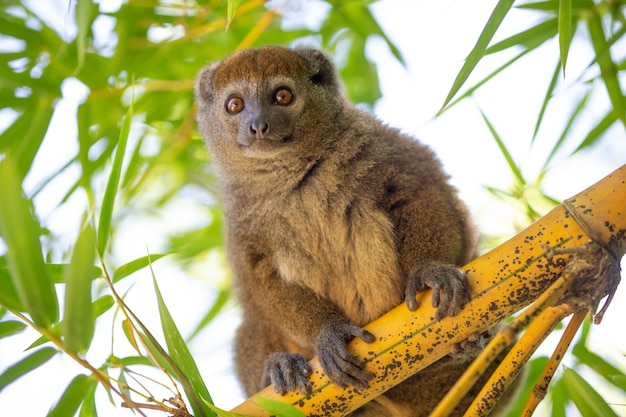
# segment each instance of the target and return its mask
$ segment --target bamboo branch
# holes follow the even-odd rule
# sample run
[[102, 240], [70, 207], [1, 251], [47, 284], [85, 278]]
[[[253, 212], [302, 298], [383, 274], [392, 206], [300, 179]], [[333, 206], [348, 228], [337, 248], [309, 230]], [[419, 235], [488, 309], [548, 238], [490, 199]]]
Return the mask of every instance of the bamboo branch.
[[[536, 300], [559, 278], [578, 247], [591, 243], [600, 245], [616, 265], [626, 251], [626, 164], [596, 184], [566, 201], [510, 240], [466, 265], [463, 269], [467, 272], [472, 286], [472, 299], [457, 316], [445, 318], [438, 322], [434, 320], [435, 309], [427, 301], [432, 296], [430, 291], [423, 291], [419, 310], [411, 312], [402, 304], [365, 327], [377, 337], [374, 343], [368, 344], [356, 339], [348, 345], [352, 353], [367, 360], [366, 368], [376, 374], [367, 391], [351, 387], [344, 389], [332, 384], [324, 374], [316, 358], [311, 361], [314, 371], [311, 377], [313, 392], [308, 396], [293, 392], [281, 397], [272, 387], [268, 387], [235, 408], [233, 412], [254, 416], [270, 416], [258, 404], [255, 397], [259, 396], [291, 404], [309, 416], [346, 415], [449, 353], [450, 344], [460, 342], [472, 334], [483, 332]], [[589, 281], [571, 283], [578, 291], [578, 296], [586, 291], [593, 301], [593, 310], [604, 295], [610, 296], [595, 321], [600, 320], [620, 280], [614, 277], [600, 284], [589, 277]]]

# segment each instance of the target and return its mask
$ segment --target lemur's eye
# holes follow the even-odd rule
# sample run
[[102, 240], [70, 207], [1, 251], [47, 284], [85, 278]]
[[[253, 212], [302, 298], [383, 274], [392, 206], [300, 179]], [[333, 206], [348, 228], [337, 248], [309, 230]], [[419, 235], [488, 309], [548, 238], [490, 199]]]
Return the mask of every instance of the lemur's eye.
[[236, 96], [232, 96], [227, 99], [226, 104], [226, 111], [230, 114], [235, 114], [239, 113], [244, 109], [245, 105], [244, 100], [240, 97]]
[[292, 102], [293, 98], [293, 93], [288, 88], [284, 87], [281, 87], [276, 90], [274, 97], [275, 103], [282, 106], [286, 106], [290, 104]]

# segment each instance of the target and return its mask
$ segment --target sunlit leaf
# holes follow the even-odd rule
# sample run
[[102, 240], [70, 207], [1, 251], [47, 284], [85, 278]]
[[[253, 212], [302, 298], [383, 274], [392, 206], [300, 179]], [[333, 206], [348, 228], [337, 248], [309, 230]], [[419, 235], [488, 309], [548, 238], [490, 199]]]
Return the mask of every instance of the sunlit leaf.
[[11, 336], [15, 334], [19, 333], [26, 328], [25, 324], [21, 322], [11, 320], [9, 321], [4, 321], [0, 322], [0, 338]]
[[611, 408], [597, 391], [583, 378], [575, 371], [570, 368], [564, 370], [563, 381], [568, 391], [576, 406], [583, 416], [617, 417], [615, 411]]
[[550, 403], [551, 407], [550, 417], [567, 417], [566, 411], [566, 407], [569, 399], [569, 394], [565, 385], [563, 379], [558, 379], [553, 381], [550, 387]]
[[600, 137], [617, 121], [617, 117], [614, 111], [610, 111], [597, 125], [592, 128], [582, 141], [578, 147], [573, 153], [579, 152], [579, 151], [595, 144]]
[[114, 271], [113, 276], [113, 281], [114, 283], [118, 282], [124, 278], [144, 268], [150, 264], [163, 257], [168, 254], [155, 254], [153, 255], [145, 256], [141, 258], [136, 259], [121, 266]]
[[472, 50], [467, 57], [463, 66], [459, 72], [441, 108], [443, 110], [463, 85], [475, 67], [482, 58], [491, 40], [513, 4], [514, 0], [499, 0], [482, 32], [481, 33], [477, 42]]
[[35, 352], [34, 352], [8, 368], [0, 375], [0, 394], [4, 388], [22, 376], [44, 364], [58, 352], [52, 348], [43, 348]]
[[94, 265], [96, 245], [95, 234], [91, 226], [87, 225], [80, 234], [76, 242], [69, 265], [64, 271], [64, 280], [66, 284], [64, 317], [62, 327], [66, 347], [72, 352], [83, 353], [87, 351], [93, 337], [95, 325], [95, 319], [91, 299], [91, 282], [90, 274]]
[[92, 380], [86, 375], [81, 374], [75, 377], [70, 383], [55, 406], [47, 415], [47, 417], [64, 417], [73, 416], [77, 411], [92, 386], [97, 384], [96, 380]]
[[532, 139], [532, 143], [534, 143], [541, 125], [549, 102], [553, 95], [559, 77], [561, 66], [560, 60], [557, 64], [544, 98], [535, 126]]
[[93, 381], [90, 385], [88, 390], [83, 396], [83, 402], [77, 417], [98, 417], [96, 406], [95, 397], [96, 389], [99, 385]]
[[171, 359], [172, 359], [189, 383], [192, 391], [186, 390], [187, 395], [191, 400], [191, 405], [197, 415], [202, 415], [211, 416], [216, 414], [210, 408], [206, 407], [205, 402], [213, 404], [213, 402], [206, 387], [195, 362], [189, 351], [187, 346], [171, 316], [163, 299], [155, 278], [153, 274], [153, 282], [157, 299], [163, 332]]
[[[46, 263], [45, 266], [48, 272], [50, 278], [55, 284], [60, 283], [64, 283], [64, 275], [66, 270], [69, 266], [69, 264], [54, 264]], [[90, 281], [103, 276], [102, 269], [95, 265], [92, 265], [86, 272], [86, 276]]]
[[483, 112], [481, 110], [481, 114], [491, 133], [497, 144], [511, 171], [519, 183], [523, 185], [527, 183], [523, 176], [520, 169], [513, 159], [512, 155], [497, 132], [492, 124]]
[[49, 278], [43, 261], [41, 244], [39, 240], [40, 228], [33, 214], [31, 203], [22, 193], [20, 178], [14, 161], [11, 155], [7, 155], [4, 160], [0, 161], [0, 215], [0, 234], [3, 238], [8, 248], [7, 255], [11, 278], [14, 287], [21, 302], [36, 324], [43, 327], [48, 327], [58, 320], [59, 312], [57, 297], [53, 284]]
[[[111, 308], [114, 304], [114, 298], [110, 295], [104, 295], [98, 299], [93, 302], [92, 308], [94, 313], [94, 317], [98, 317]], [[26, 350], [32, 349], [41, 345], [48, 342], [50, 340], [45, 336], [41, 336], [34, 342], [28, 346]], [[60, 332], [59, 330], [64, 322], [62, 320], [61, 323], [57, 324], [50, 330], [55, 336], [60, 337]]]
[[233, 20], [236, 12], [239, 6], [240, 0], [228, 0], [227, 13], [227, 24], [226, 28], [227, 30]]
[[78, 0], [76, 6], [76, 22], [77, 28], [76, 45], [78, 57], [78, 64], [75, 72], [78, 73], [83, 65], [86, 51], [87, 39], [92, 22], [94, 18], [95, 12], [97, 12], [97, 5], [91, 0]]
[[549, 19], [527, 29], [521, 32], [511, 36], [489, 47], [485, 51], [485, 55], [496, 53], [515, 46], [523, 46], [526, 48], [533, 49], [542, 44], [556, 35], [558, 31], [558, 24], [557, 19]]
[[572, 350], [573, 355], [583, 364], [592, 369], [600, 376], [626, 393], [626, 376], [624, 372], [608, 362], [603, 358], [587, 349], [584, 343], [577, 343]]
[[258, 395], [255, 399], [263, 409], [274, 415], [278, 417], [306, 417], [306, 414], [287, 403], [269, 399]]
[[573, 25], [572, 4], [572, 0], [559, 0], [558, 26], [559, 36], [560, 58], [561, 65], [563, 69], [563, 73], [565, 73], [568, 53], [573, 34]]
[[560, 150], [569, 134], [570, 131], [582, 110], [584, 109], [591, 94], [591, 91], [588, 91], [581, 99], [573, 110], [562, 132], [557, 141], [550, 152], [542, 168], [542, 172], [547, 172], [547, 168], [558, 151]]
[[230, 300], [232, 296], [232, 290], [229, 286], [229, 288], [220, 289], [216, 298], [211, 307], [207, 313], [202, 319], [196, 328], [188, 338], [187, 343], [188, 343], [201, 331], [222, 311], [228, 300]]
[[601, 76], [603, 80], [611, 103], [618, 119], [622, 121], [623, 124], [626, 128], [626, 102], [623, 95], [618, 77], [616, 67], [610, 53], [610, 47], [606, 39], [602, 25], [601, 17], [596, 12], [587, 18], [587, 25], [591, 39], [596, 55], [596, 59], [600, 69]]
[[108, 243], [110, 231], [112, 215], [123, 163], [125, 151], [130, 131], [131, 123], [133, 115], [133, 108], [132, 104], [124, 117], [118, 141], [114, 160], [109, 177], [103, 200], [98, 227], [98, 251], [102, 256], [106, 249]]
[[0, 267], [0, 304], [8, 309], [20, 312], [24, 312], [25, 310], [18, 295], [14, 285], [12, 281], [10, 272], [8, 267]]

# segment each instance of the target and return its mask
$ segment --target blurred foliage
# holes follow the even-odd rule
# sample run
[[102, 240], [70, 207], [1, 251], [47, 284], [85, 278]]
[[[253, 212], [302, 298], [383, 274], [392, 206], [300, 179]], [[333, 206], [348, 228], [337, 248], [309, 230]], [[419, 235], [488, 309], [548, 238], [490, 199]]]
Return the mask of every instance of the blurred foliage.
[[[57, 3], [9, 0], [0, 3], [0, 304], [0, 339], [19, 335], [27, 325], [40, 333], [18, 362], [0, 371], [0, 391], [24, 374], [39, 368], [61, 351], [83, 366], [87, 375], [76, 375], [49, 415], [96, 415], [97, 383], [142, 415], [142, 403], [179, 416], [188, 405], [195, 416], [214, 415], [211, 398], [154, 282], [162, 328], [166, 336], [163, 346], [131, 311], [113, 285], [170, 253], [179, 267], [189, 271], [222, 246], [220, 207], [209, 157], [195, 128], [194, 77], [202, 67], [242, 48], [267, 44], [308, 44], [320, 46], [334, 56], [351, 101], [372, 106], [380, 96], [376, 67], [365, 53], [366, 42], [373, 35], [383, 40], [401, 64], [403, 55], [382, 30], [368, 6], [372, 1], [318, 1], [320, 8], [326, 10], [319, 25], [307, 25], [293, 2], [186, 0], [128, 0], [112, 11], [94, 0], [67, 1], [67, 8], [55, 11], [56, 23], [46, 18]], [[497, 43], [490, 42], [514, 2], [501, 0], [452, 88], [442, 111], [473, 93], [492, 78], [550, 39], [559, 37], [560, 54], [536, 124], [535, 135], [544, 122], [545, 110], [558, 90], [560, 76], [579, 37], [590, 43], [597, 55], [578, 79], [589, 91], [580, 100], [538, 179], [527, 180], [485, 114], [484, 118], [517, 180], [512, 190], [493, 190], [495, 195], [523, 203], [530, 221], [544, 212], [529, 196], [530, 189], [537, 191], [555, 153], [568, 139], [574, 120], [587, 110], [590, 91], [602, 88], [610, 104], [575, 151], [596, 145], [604, 133], [615, 124], [626, 124], [620, 75], [626, 64], [615, 48], [622, 46], [626, 20], [621, 2], [582, 0], [545, 1], [515, 5], [536, 12], [540, 19], [537, 25]], [[128, 260], [115, 253], [122, 245], [124, 222], [166, 212], [183, 201], [202, 214], [201, 222], [188, 230], [168, 232], [167, 242], [160, 253]], [[95, 334], [112, 323], [95, 322], [104, 312], [115, 310], [114, 325], [122, 327], [135, 356], [118, 357], [113, 353], [97, 366], [84, 359]], [[186, 397], [176, 390], [169, 401], [158, 402], [134, 380], [141, 365], [163, 370], [181, 384]], [[624, 392], [624, 372], [585, 349], [582, 341], [574, 350], [576, 359]], [[483, 80], [459, 94], [466, 80], [484, 55], [515, 49], [516, 56]], [[65, 138], [47, 134], [60, 103], [79, 94], [80, 99], [72, 126], [64, 126]], [[565, 408], [568, 393], [574, 397], [585, 390], [574, 369], [556, 383], [552, 403]], [[60, 235], [47, 222], [53, 213], [65, 213], [71, 201], [85, 201], [83, 214], [76, 216]], [[224, 287], [191, 337], [201, 331], [221, 311], [232, 291]], [[48, 172], [36, 163], [46, 149], [59, 150], [53, 172]], [[48, 213], [39, 197], [52, 194], [56, 204]]]

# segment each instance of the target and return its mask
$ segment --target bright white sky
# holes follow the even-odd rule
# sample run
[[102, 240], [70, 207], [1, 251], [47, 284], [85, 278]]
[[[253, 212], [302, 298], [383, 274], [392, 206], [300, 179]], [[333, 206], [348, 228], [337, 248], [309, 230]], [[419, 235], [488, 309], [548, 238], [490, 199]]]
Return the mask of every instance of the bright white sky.
[[[402, 69], [380, 39], [369, 42], [367, 52], [377, 62], [384, 96], [375, 107], [376, 114], [387, 123], [415, 136], [436, 150], [477, 220], [481, 231], [502, 235], [514, 234], [511, 225], [515, 220], [513, 210], [488, 198], [483, 186], [507, 187], [512, 181], [507, 167], [478, 112], [478, 105], [487, 114], [528, 177], [533, 178], [560, 132], [565, 118], [574, 104], [575, 91], [569, 91], [554, 102], [547, 116], [555, 121], [542, 131], [535, 146], [531, 150], [530, 142], [537, 112], [556, 62], [558, 46], [555, 42], [532, 55], [526, 63], [499, 77], [479, 94], [437, 119], [432, 118], [441, 105], [464, 58], [475, 42], [494, 5], [494, 0], [483, 2], [386, 0], [374, 4], [373, 8], [385, 31], [406, 57], [407, 67]], [[594, 183], [626, 162], [626, 143], [622, 130], [614, 130], [596, 149], [568, 160], [562, 155], [555, 160], [556, 166], [546, 181], [546, 190], [557, 199], [567, 198]], [[231, 339], [238, 315], [233, 313], [222, 317], [194, 341], [191, 347], [217, 406], [229, 409], [244, 399], [231, 372]], [[45, 366], [48, 372], [36, 372], [23, 378], [0, 393], [0, 410], [6, 415], [43, 416], [79, 369], [68, 358], [60, 358]], [[207, 284], [183, 275], [164, 260], [155, 264], [155, 272], [169, 308], [184, 335], [190, 332], [215, 297]], [[84, 91], [68, 86], [64, 90], [63, 111], [56, 116], [42, 156], [37, 162], [43, 167], [41, 177], [67, 159], [67, 147], [60, 145], [75, 133], [72, 118]], [[594, 349], [625, 364], [626, 338], [623, 328], [626, 300], [626, 292], [621, 288], [601, 325], [593, 329]], [[124, 254], [129, 260], [145, 254], [147, 245], [154, 254], [163, 241], [164, 227], [145, 220], [126, 230], [128, 243]], [[150, 328], [159, 329], [159, 323], [148, 316], [156, 311], [150, 277], [148, 273], [133, 286], [127, 300], [131, 306], [139, 309]], [[0, 345], [0, 371], [17, 360], [21, 349], [33, 338], [29, 337], [8, 344], [5, 338]], [[575, 44], [570, 53], [569, 69], [574, 76], [589, 62], [590, 50], [586, 45]], [[529, 13], [513, 11], [504, 23], [507, 30], [500, 37], [514, 33], [538, 18]], [[100, 358], [110, 350], [110, 337], [104, 333], [95, 343], [90, 356]], [[100, 416], [131, 416], [130, 411], [108, 407], [103, 396]], [[60, 232], [67, 227], [68, 215], [64, 213], [48, 218]], [[40, 212], [47, 213], [59, 198], [52, 195], [47, 208], [45, 197], [38, 201]], [[59, 9], [49, 11], [57, 18], [65, 19], [66, 1], [57, 1]], [[475, 81], [487, 74], [492, 67], [478, 69]], [[108, 9], [113, 9], [118, 0], [102, 0]], [[58, 381], [58, 386], [51, 390], [48, 377]], [[85, 203], [77, 201], [78, 213], [82, 212]], [[319, 3], [311, 2], [309, 8], [320, 8]], [[207, 278], [218, 283], [220, 276]], [[206, 275], [208, 271], [197, 271], [197, 275]], [[38, 183], [39, 178], [31, 178], [33, 184]], [[66, 27], [67, 34], [74, 30]]]

